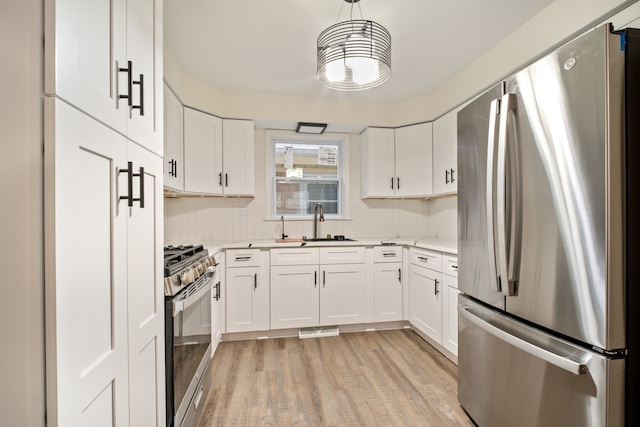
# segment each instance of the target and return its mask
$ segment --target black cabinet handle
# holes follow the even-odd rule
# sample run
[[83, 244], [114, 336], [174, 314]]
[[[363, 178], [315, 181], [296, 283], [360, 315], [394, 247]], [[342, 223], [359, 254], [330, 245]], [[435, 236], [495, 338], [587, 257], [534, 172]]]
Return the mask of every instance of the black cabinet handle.
[[118, 68], [118, 72], [126, 72], [127, 74], [127, 95], [119, 95], [119, 99], [127, 99], [128, 101], [128, 106], [132, 106], [132, 95], [131, 97], [132, 91], [132, 61], [128, 61], [127, 63], [127, 67], [125, 68]]
[[314, 288], [317, 287], [317, 271], [314, 271]]
[[254, 276], [254, 290], [258, 289], [257, 288], [257, 273], [255, 273]]
[[434, 281], [434, 295], [436, 295], [436, 297], [439, 293], [438, 286], [439, 282], [436, 278]]
[[400, 187], [400, 179], [401, 178], [397, 177], [397, 188], [399, 191]]
[[222, 172], [220, 172], [219, 175], [219, 186], [222, 186]]
[[447, 170], [445, 170], [445, 184], [449, 184], [449, 171]]
[[228, 173], [225, 173], [225, 187], [228, 187], [229, 186]]
[[130, 104], [132, 109], [136, 109], [140, 110], [140, 115], [144, 117], [144, 77], [141, 73], [138, 81], [134, 81], [131, 83], [138, 85], [139, 85], [140, 103], [136, 106], [132, 105], [131, 100], [131, 95], [130, 98]]
[[391, 188], [393, 191], [394, 187], [394, 179], [395, 178], [391, 177]]
[[326, 271], [323, 271], [323, 287], [326, 287]]
[[[134, 202], [140, 202], [140, 208], [144, 208], [144, 168], [142, 167], [139, 168], [139, 173], [135, 174], [133, 172], [133, 163], [128, 161], [128, 167], [125, 169], [120, 169], [117, 173], [127, 173], [127, 188], [128, 194], [125, 196], [120, 196], [119, 199], [122, 200], [127, 200], [128, 207], [132, 207]], [[133, 198], [133, 177], [139, 177], [140, 183], [140, 198]]]
[[177, 177], [178, 175], [177, 160], [172, 161], [174, 162], [174, 177]]
[[450, 169], [451, 181], [451, 183], [455, 182], [454, 173], [454, 169]]
[[401, 269], [400, 267], [398, 270], [398, 279], [400, 283], [402, 282], [402, 278]]
[[216, 292], [214, 298], [217, 300], [219, 300], [221, 295], [220, 292], [221, 292], [220, 287], [221, 289], [221, 283], [220, 281], [215, 284]]

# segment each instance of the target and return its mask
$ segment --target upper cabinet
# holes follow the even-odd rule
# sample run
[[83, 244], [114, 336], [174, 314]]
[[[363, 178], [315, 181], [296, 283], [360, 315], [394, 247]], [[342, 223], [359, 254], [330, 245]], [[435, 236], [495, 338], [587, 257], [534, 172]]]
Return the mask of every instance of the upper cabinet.
[[460, 109], [456, 109], [441, 117], [433, 123], [433, 175], [434, 195], [440, 195], [457, 193], [457, 113]]
[[212, 195], [247, 196], [253, 196], [255, 192], [254, 123], [249, 120], [228, 120], [185, 107], [184, 112], [184, 192]]
[[395, 129], [373, 128], [366, 129], [361, 138], [362, 163], [361, 198], [425, 197], [429, 196], [433, 193], [432, 176], [432, 123], [424, 123]]
[[45, 93], [59, 97], [153, 152], [162, 155], [163, 144], [162, 137], [163, 116], [162, 111], [162, 0], [98, 0], [90, 2], [79, 0], [56, 0], [45, 2]]
[[176, 191], [183, 191], [184, 187], [183, 179], [184, 175], [184, 170], [183, 149], [184, 145], [183, 136], [183, 106], [177, 98], [169, 88], [165, 86], [164, 89], [164, 187]]
[[221, 188], [222, 194], [234, 196], [253, 196], [255, 193], [255, 151], [254, 122], [250, 120], [239, 120], [223, 119], [223, 131], [222, 168], [219, 173], [219, 183]]
[[221, 184], [222, 156], [222, 120], [218, 117], [189, 108], [184, 108], [184, 192], [217, 195], [221, 195]]

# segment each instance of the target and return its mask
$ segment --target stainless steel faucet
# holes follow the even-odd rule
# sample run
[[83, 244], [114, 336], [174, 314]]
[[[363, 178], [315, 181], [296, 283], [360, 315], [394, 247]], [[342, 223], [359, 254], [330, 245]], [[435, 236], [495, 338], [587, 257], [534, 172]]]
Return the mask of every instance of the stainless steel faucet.
[[[319, 203], [317, 203], [314, 210], [314, 228], [313, 233], [314, 239], [318, 239], [318, 222], [324, 222], [323, 206]], [[319, 218], [318, 217], [318, 210], [320, 211]]]

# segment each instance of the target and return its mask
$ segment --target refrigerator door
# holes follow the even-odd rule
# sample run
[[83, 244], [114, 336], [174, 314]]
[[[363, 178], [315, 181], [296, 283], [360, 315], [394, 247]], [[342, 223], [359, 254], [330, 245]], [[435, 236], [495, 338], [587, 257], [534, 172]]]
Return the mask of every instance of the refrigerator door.
[[[487, 202], [496, 198], [490, 193], [495, 186], [495, 141], [497, 125], [496, 109], [498, 100], [502, 97], [502, 85], [497, 85], [484, 93], [460, 111], [457, 116], [458, 136], [458, 215], [459, 289], [463, 292], [504, 310], [504, 298], [498, 285], [494, 252], [496, 240], [494, 214], [495, 203]], [[488, 156], [488, 151], [494, 155]]]
[[625, 360], [607, 358], [536, 330], [475, 302], [461, 294], [459, 298], [459, 328], [458, 391], [459, 401], [467, 412], [479, 426], [504, 427], [561, 427], [615, 427], [624, 425], [624, 382]]
[[571, 42], [508, 79], [506, 83], [506, 94], [502, 97], [498, 133], [496, 196], [498, 272], [506, 299], [506, 310], [519, 317], [585, 343], [609, 350], [625, 348], [624, 330], [623, 229], [623, 178], [624, 174], [622, 146], [623, 76], [624, 54], [621, 50], [619, 36], [610, 34], [607, 27], [601, 27]]

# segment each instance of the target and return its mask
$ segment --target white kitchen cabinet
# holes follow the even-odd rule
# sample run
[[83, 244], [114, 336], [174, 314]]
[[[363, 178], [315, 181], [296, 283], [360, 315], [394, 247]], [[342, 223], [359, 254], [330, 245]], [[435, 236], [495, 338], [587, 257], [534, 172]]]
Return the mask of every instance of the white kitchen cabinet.
[[173, 92], [165, 85], [164, 88], [164, 188], [181, 192], [185, 189], [183, 181], [184, 173], [184, 168], [183, 151], [184, 147], [183, 134], [184, 125], [183, 120], [183, 106]]
[[164, 329], [162, 253], [163, 206], [162, 197], [162, 159], [59, 99], [47, 96], [45, 104], [45, 203], [48, 214], [45, 224], [46, 311], [48, 424], [55, 426], [78, 425], [164, 425], [165, 413], [164, 388]]
[[434, 195], [453, 194], [457, 192], [457, 180], [458, 176], [457, 161], [457, 113], [460, 109], [455, 109], [441, 117], [433, 123], [433, 171]]
[[409, 319], [411, 324], [438, 344], [442, 344], [442, 286], [441, 259], [440, 253], [420, 249], [411, 248], [411, 263], [409, 267]]
[[255, 192], [255, 158], [254, 125], [252, 120], [226, 120], [200, 111], [184, 107], [184, 191], [190, 193], [223, 196], [253, 196]]
[[162, 90], [163, 50], [162, 28], [163, 12], [161, 0], [99, 0], [91, 2], [80, 0], [54, 0], [45, 2], [45, 93], [58, 97], [86, 112], [93, 117], [155, 153], [162, 155], [163, 145], [162, 130], [163, 123]]
[[212, 284], [211, 319], [212, 349], [212, 357], [216, 350], [218, 345], [221, 341], [223, 328], [223, 318], [224, 312], [223, 308], [224, 304], [224, 297], [222, 293], [225, 288], [224, 280], [225, 274], [225, 258], [223, 253], [218, 253], [214, 255], [214, 257], [217, 264], [216, 271], [216, 277], [214, 283]]
[[255, 192], [255, 151], [254, 122], [249, 120], [239, 120], [223, 119], [223, 148], [222, 152], [223, 160], [223, 170], [220, 170], [219, 181], [224, 195], [237, 196], [254, 196]]
[[222, 119], [218, 117], [189, 108], [184, 108], [184, 192], [213, 195], [221, 195], [222, 174], [221, 173], [223, 161], [222, 126]]
[[424, 197], [431, 195], [433, 191], [432, 176], [432, 123], [423, 123], [395, 129], [369, 128], [362, 134], [361, 143], [362, 160], [361, 169], [361, 198]]
[[269, 300], [270, 288], [268, 270], [268, 252], [257, 249], [249, 249], [243, 250], [237, 249], [226, 251], [226, 291], [225, 295], [226, 311], [226, 333], [269, 330]]
[[361, 136], [361, 198], [393, 198], [395, 195], [395, 133], [394, 129], [384, 128], [370, 128], [365, 129]]
[[374, 248], [373, 280], [374, 292], [374, 322], [395, 321], [403, 320], [403, 289], [402, 266], [402, 246], [379, 246]]
[[320, 326], [362, 323], [366, 322], [366, 303], [365, 294], [366, 290], [365, 263], [360, 264], [335, 264], [321, 265], [322, 285], [320, 296]]
[[320, 290], [318, 284], [318, 264], [313, 265], [305, 265], [271, 266], [271, 300], [270, 304], [271, 316], [270, 329], [300, 328], [319, 326]]
[[318, 248], [280, 248], [271, 250], [271, 329], [340, 325], [344, 324], [364, 323], [366, 312], [366, 296], [365, 247], [351, 247], [337, 246]]
[[442, 318], [443, 326], [442, 341], [443, 347], [457, 357], [458, 351], [458, 320], [457, 303], [459, 291], [457, 281], [457, 257], [452, 255], [443, 255], [443, 272], [442, 276], [443, 294], [443, 314]]

